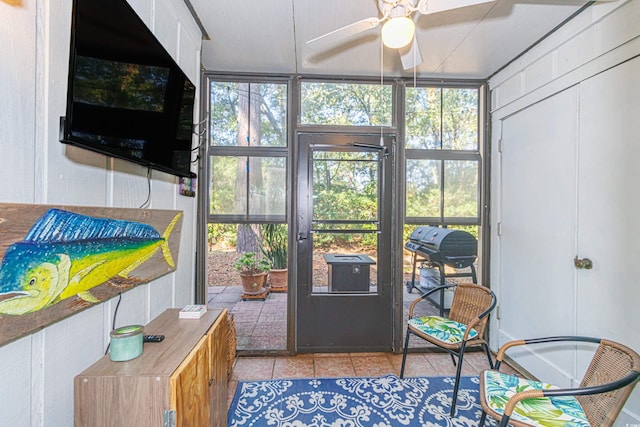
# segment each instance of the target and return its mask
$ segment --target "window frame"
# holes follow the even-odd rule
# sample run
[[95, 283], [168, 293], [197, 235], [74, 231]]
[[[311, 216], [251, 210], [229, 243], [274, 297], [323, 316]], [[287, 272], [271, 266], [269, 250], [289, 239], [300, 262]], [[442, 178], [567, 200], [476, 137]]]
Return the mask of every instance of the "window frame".
[[[423, 88], [454, 89], [476, 89], [478, 93], [477, 114], [477, 150], [457, 150], [437, 148], [430, 149], [426, 148], [404, 148], [403, 188], [403, 223], [410, 225], [422, 225], [426, 224], [445, 227], [452, 225], [474, 225], [481, 226], [483, 214], [482, 210], [483, 182], [484, 177], [482, 152], [484, 144], [484, 136], [483, 121], [485, 105], [483, 82], [470, 81], [457, 83], [452, 82], [445, 84], [431, 83], [427, 81], [407, 82], [402, 97], [402, 113], [399, 119], [403, 121], [401, 125], [402, 131], [402, 142], [403, 148], [407, 137], [404, 121], [406, 108], [406, 88], [410, 87]], [[434, 160], [443, 162], [441, 169], [440, 192], [440, 216], [436, 217], [430, 216], [407, 216], [407, 197], [406, 193], [407, 183], [407, 164], [408, 160]], [[476, 195], [477, 205], [476, 209], [477, 215], [473, 217], [450, 217], [444, 216], [446, 202], [445, 197], [445, 191], [444, 162], [449, 161], [477, 161], [477, 178]], [[443, 106], [441, 103], [440, 108], [442, 113]]]
[[[207, 72], [204, 79], [206, 96], [203, 100], [207, 116], [204, 119], [207, 131], [203, 142], [206, 155], [205, 154], [204, 176], [206, 180], [206, 200], [204, 207], [208, 223], [242, 224], [287, 223], [290, 209], [290, 184], [289, 171], [291, 167], [290, 150], [293, 130], [292, 119], [293, 78], [289, 76], [275, 76], [271, 77], [246, 75], [221, 75]], [[222, 82], [256, 84], [282, 84], [286, 86], [286, 142], [286, 146], [237, 146], [229, 145], [217, 146], [211, 144], [210, 125], [210, 88], [212, 84]], [[285, 211], [283, 215], [257, 215], [248, 213], [244, 214], [212, 214], [211, 209], [211, 188], [210, 184], [211, 176], [210, 172], [211, 158], [216, 157], [230, 157], [280, 157], [285, 158], [286, 179], [285, 188]]]

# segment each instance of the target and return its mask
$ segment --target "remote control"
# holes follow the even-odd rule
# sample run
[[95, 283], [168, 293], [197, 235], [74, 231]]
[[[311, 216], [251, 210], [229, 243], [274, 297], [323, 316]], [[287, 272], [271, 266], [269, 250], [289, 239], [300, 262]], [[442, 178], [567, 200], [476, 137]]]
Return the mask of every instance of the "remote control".
[[163, 335], [144, 335], [143, 338], [143, 342], [160, 342], [164, 340], [165, 336]]

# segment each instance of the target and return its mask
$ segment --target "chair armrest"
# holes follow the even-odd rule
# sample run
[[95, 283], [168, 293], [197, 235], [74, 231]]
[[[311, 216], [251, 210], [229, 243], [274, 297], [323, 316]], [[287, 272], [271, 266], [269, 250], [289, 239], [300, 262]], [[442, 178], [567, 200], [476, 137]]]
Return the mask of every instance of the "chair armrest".
[[522, 400], [532, 398], [540, 398], [544, 396], [542, 390], [527, 390], [525, 391], [519, 392], [515, 394], [508, 400], [504, 410], [504, 415], [510, 418], [516, 405]]
[[498, 370], [507, 350], [513, 347], [527, 345], [551, 342], [568, 341], [589, 342], [598, 344], [601, 342], [600, 338], [577, 336], [555, 336], [551, 337], [544, 337], [509, 341], [501, 346], [496, 356], [496, 365], [495, 369]]

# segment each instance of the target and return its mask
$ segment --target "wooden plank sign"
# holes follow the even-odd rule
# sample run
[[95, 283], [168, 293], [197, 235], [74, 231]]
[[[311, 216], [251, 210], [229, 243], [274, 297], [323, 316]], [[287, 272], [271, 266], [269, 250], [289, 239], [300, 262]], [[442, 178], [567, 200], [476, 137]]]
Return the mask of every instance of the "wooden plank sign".
[[0, 345], [35, 331], [93, 305], [109, 299], [122, 292], [174, 271], [178, 256], [182, 217], [182, 211], [117, 208], [7, 204], [0, 204]]

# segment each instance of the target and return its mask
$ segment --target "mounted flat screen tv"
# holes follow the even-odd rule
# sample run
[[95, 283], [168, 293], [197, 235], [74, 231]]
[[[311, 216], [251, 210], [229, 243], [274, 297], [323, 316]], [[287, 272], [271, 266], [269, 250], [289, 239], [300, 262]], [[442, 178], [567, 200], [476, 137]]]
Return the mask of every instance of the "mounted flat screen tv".
[[61, 142], [133, 162], [178, 176], [196, 177], [191, 171], [193, 118], [195, 87], [139, 17], [125, 0], [74, 0], [73, 7], [66, 116], [61, 119]]

